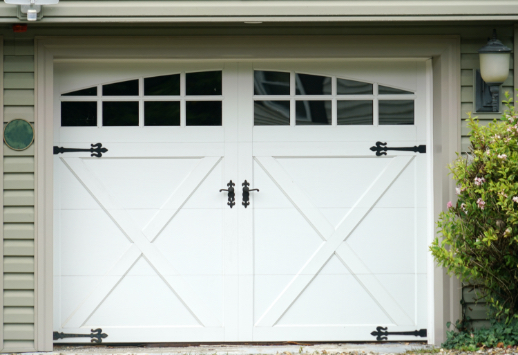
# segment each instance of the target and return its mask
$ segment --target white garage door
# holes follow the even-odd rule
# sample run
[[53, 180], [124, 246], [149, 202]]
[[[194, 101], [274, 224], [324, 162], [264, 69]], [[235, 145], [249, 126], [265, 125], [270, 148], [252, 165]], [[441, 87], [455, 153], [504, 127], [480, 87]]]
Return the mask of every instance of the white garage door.
[[[424, 330], [417, 339], [413, 332], [427, 327], [426, 235], [428, 230], [428, 158], [423, 149], [428, 137], [429, 108], [426, 61], [366, 61], [308, 63], [193, 63], [159, 62], [61, 61], [55, 64], [55, 156], [54, 165], [55, 197], [55, 276], [54, 329], [65, 334], [90, 334], [90, 329], [101, 328], [108, 336], [102, 342], [174, 342], [183, 341], [376, 340], [379, 334], [391, 340], [425, 340]], [[245, 179], [253, 190], [247, 203], [242, 196]], [[226, 189], [232, 179], [236, 201], [229, 201]], [[63, 338], [57, 342], [89, 342], [90, 338]], [[70, 151], [72, 147], [85, 150], [98, 143], [92, 151]], [[420, 152], [408, 151], [421, 144]]]

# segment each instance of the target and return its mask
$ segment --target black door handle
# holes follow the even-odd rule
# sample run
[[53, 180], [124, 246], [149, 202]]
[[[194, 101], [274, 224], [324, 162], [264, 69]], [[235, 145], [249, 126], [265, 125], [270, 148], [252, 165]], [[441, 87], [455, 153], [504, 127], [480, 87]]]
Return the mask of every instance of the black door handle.
[[259, 189], [251, 189], [249, 188], [250, 184], [249, 184], [246, 179], [242, 184], [243, 187], [242, 198], [243, 199], [242, 204], [246, 209], [249, 204], [250, 204], [249, 200], [250, 194], [249, 192], [251, 191], [255, 191], [259, 192]]
[[229, 205], [231, 209], [235, 204], [235, 192], [234, 188], [235, 184], [234, 184], [231, 179], [227, 185], [228, 189], [220, 189], [219, 192], [228, 191], [228, 200], [227, 205]]

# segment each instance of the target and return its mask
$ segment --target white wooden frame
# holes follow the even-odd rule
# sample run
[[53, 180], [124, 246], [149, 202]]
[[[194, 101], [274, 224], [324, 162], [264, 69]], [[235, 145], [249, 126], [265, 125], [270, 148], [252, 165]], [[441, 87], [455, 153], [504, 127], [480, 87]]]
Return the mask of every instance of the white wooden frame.
[[[216, 37], [145, 37], [138, 38], [112, 37], [99, 38], [83, 37], [48, 37], [36, 38], [36, 150], [35, 154], [36, 168], [36, 296], [35, 346], [38, 351], [52, 351], [53, 265], [53, 169], [52, 162], [53, 128], [53, 63], [55, 59], [100, 59], [117, 58], [121, 60], [144, 59], [193, 60], [250, 60], [267, 59], [294, 61], [298, 59], [391, 58], [431, 58], [433, 101], [429, 103], [428, 112], [433, 112], [433, 125], [430, 129], [433, 146], [428, 148], [430, 163], [432, 167], [434, 186], [430, 194], [433, 207], [433, 220], [437, 219], [439, 213], [454, 196], [454, 184], [448, 175], [446, 167], [455, 157], [455, 153], [460, 147], [460, 38], [456, 36], [318, 36], [293, 37], [289, 36], [239, 37], [220, 36]], [[428, 254], [429, 296], [430, 301], [428, 335], [429, 343], [438, 344], [445, 340], [445, 322], [458, 320], [460, 314], [460, 288], [456, 281], [448, 277], [443, 269], [436, 267], [432, 257]], [[430, 243], [436, 232], [429, 231]]]

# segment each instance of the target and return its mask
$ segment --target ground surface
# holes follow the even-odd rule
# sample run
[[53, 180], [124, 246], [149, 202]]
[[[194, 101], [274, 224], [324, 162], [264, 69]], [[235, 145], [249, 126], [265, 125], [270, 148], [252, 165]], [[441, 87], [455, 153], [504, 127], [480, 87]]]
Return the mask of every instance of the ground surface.
[[53, 352], [49, 353], [37, 353], [40, 354], [87, 355], [102, 354], [100, 355], [117, 354], [136, 354], [141, 355], [145, 354], [162, 355], [247, 355], [258, 355], [262, 354], [269, 355], [319, 355], [364, 354], [374, 353], [389, 354], [402, 353], [416, 351], [421, 352], [432, 347], [422, 342], [408, 342], [404, 343], [388, 342], [383, 344], [375, 343], [349, 343], [315, 344], [296, 343], [290, 344], [252, 345], [201, 345], [170, 347], [155, 347], [141, 346], [125, 347], [105, 345], [97, 346], [56, 345]]
[[153, 346], [118, 346], [102, 345], [98, 346], [56, 345], [53, 352], [43, 353], [27, 353], [23, 355], [109, 355], [113, 354], [122, 355], [142, 355], [146, 354], [157, 355], [276, 355], [369, 355], [409, 354], [422, 355], [426, 354], [447, 355], [518, 355], [518, 347], [507, 349], [484, 349], [474, 352], [469, 352], [454, 350], [446, 350], [434, 347], [421, 342], [400, 343], [394, 342], [384, 343], [344, 343], [322, 344], [305, 344], [301, 343], [287, 344], [257, 345], [202, 345], [165, 347]]

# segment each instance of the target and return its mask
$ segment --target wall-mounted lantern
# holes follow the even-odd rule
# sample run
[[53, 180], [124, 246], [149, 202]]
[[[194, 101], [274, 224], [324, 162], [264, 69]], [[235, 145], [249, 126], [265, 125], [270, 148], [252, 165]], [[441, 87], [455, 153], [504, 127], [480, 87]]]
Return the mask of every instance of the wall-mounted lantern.
[[480, 70], [476, 70], [476, 112], [498, 112], [500, 101], [500, 87], [507, 78], [509, 73], [510, 54], [511, 49], [504, 45], [497, 38], [495, 29], [492, 37], [485, 46], [478, 50], [480, 61]]

